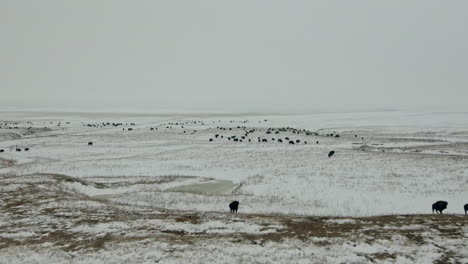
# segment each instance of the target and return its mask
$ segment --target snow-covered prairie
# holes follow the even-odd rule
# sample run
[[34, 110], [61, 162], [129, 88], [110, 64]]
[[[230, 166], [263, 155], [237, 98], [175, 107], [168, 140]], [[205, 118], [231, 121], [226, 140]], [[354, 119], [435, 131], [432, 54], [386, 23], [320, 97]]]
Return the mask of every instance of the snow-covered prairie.
[[[57, 262], [109, 262], [105, 259], [118, 251], [113, 262], [123, 262], [129, 258], [138, 256], [138, 262], [156, 262], [176, 263], [190, 258], [194, 262], [286, 262], [314, 261], [345, 263], [374, 261], [410, 263], [454, 258], [462, 262], [468, 260], [468, 252], [459, 245], [467, 242], [465, 217], [455, 216], [453, 241], [440, 242], [441, 238], [431, 231], [432, 221], [413, 220], [404, 225], [392, 223], [387, 226], [363, 220], [367, 217], [409, 214], [431, 214], [431, 203], [440, 200], [449, 201], [445, 214], [464, 214], [463, 205], [468, 203], [468, 113], [367, 112], [363, 113], [326, 113], [305, 115], [205, 114], [119, 114], [2, 112], [0, 118], [0, 166], [2, 205], [0, 220], [0, 255], [9, 262], [32, 262], [42, 258]], [[308, 217], [329, 217], [321, 221], [321, 230], [330, 226], [351, 226], [364, 232], [400, 228], [398, 232], [413, 232], [403, 238], [398, 234], [370, 242], [364, 237], [352, 242], [343, 238], [328, 238], [310, 236], [309, 240], [287, 235], [301, 233], [294, 223], [312, 221]], [[154, 239], [166, 234], [204, 237], [190, 244]], [[102, 255], [78, 254], [90, 238]], [[239, 218], [231, 218], [227, 204], [234, 200], [240, 201]], [[419, 237], [423, 240], [433, 238], [432, 242], [420, 248]], [[137, 247], [139, 252], [127, 253], [127, 248]], [[418, 239], [414, 239], [414, 229], [419, 230]], [[75, 240], [80, 242], [65, 244], [64, 240]], [[216, 252], [217, 256], [207, 256], [209, 251]], [[310, 243], [326, 247], [315, 249]], [[439, 247], [449, 248], [443, 254]], [[52, 234], [59, 240], [47, 239]], [[327, 157], [333, 149], [336, 155]], [[244, 239], [254, 243], [247, 246]], [[373, 255], [370, 259], [362, 256], [367, 254]], [[195, 221], [186, 215], [194, 215]]]
[[[308, 115], [245, 116], [225, 115], [172, 115], [55, 114], [2, 113], [1, 122], [10, 122], [0, 128], [2, 159], [18, 161], [16, 166], [1, 169], [1, 173], [12, 173], [19, 176], [34, 173], [54, 173], [105, 184], [120, 182], [119, 188], [97, 190], [96, 195], [119, 193], [112, 198], [130, 203], [158, 205], [169, 209], [208, 211], [227, 211], [226, 202], [233, 199], [241, 200], [241, 213], [276, 213], [310, 215], [355, 216], [425, 213], [430, 212], [431, 203], [440, 199], [449, 201], [448, 213], [461, 213], [468, 196], [468, 113], [419, 113], [383, 112], [378, 113], [336, 113]], [[228, 180], [240, 187], [218, 196], [177, 192], [160, 192], [175, 186], [206, 181], [213, 179]], [[285, 132], [266, 134], [267, 128], [277, 128], [288, 127], [316, 132], [319, 136]], [[170, 181], [152, 186], [138, 183], [166, 176], [191, 176], [183, 181]], [[241, 136], [249, 129], [257, 129], [241, 143], [226, 139], [233, 135]], [[89, 127], [85, 124], [101, 124], [122, 122], [123, 126]], [[10, 152], [10, 147], [30, 147], [28, 152]], [[285, 137], [302, 140], [299, 144], [289, 145]], [[332, 132], [339, 134], [339, 138], [323, 136]], [[337, 154], [328, 159], [327, 153], [333, 149]], [[268, 139], [267, 143], [258, 143], [258, 137]], [[75, 186], [89, 195], [89, 190]], [[278, 143], [277, 138], [281, 138], [286, 142]], [[215, 133], [225, 137], [215, 138]], [[48, 131], [38, 130], [46, 126]], [[229, 128], [222, 131], [216, 127]], [[94, 146], [86, 145], [91, 140]], [[133, 131], [122, 130], [131, 127]]]

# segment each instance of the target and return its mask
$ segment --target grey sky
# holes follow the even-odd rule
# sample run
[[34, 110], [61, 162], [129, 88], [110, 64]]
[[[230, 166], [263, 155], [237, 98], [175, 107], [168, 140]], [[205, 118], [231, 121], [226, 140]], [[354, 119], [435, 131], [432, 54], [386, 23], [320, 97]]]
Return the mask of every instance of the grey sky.
[[58, 1], [14, 1], [0, 0], [0, 102], [3, 106], [107, 109], [196, 110], [245, 111], [301, 111], [382, 108], [412, 108], [468, 110], [468, 1], [218, 1]]

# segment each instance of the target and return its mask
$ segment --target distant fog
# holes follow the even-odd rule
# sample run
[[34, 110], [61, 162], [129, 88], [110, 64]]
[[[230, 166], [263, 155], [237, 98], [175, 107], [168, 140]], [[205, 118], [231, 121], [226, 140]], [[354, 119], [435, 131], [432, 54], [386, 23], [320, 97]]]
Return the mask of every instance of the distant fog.
[[266, 112], [307, 113], [323, 111], [415, 110], [468, 111], [468, 14], [468, 1], [340, 1], [220, 1], [216, 0], [188, 1], [72, 1], [0, 1], [0, 109], [53, 109], [57, 110], [169, 112], [186, 111], [211, 112]]

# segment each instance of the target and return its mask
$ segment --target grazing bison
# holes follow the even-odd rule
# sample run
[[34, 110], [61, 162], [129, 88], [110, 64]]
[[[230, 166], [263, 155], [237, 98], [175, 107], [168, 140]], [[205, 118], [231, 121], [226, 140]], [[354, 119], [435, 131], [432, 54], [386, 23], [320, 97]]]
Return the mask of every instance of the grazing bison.
[[464, 207], [465, 215], [467, 215], [468, 208], [468, 204], [465, 204]]
[[17, 152], [21, 152], [21, 149], [19, 148], [16, 149]]
[[5, 151], [4, 150], [4, 149], [0, 149], [0, 153]]
[[446, 209], [448, 204], [448, 202], [444, 201], [438, 201], [432, 205], [432, 210], [433, 214], [435, 210], [437, 212], [440, 214], [442, 214], [442, 211]]
[[93, 144], [93, 142], [88, 142], [88, 146], [92, 146]]
[[335, 151], [330, 151], [328, 155], [329, 158], [333, 156], [335, 153]]
[[281, 143], [283, 142], [282, 139], [278, 139], [278, 142]]
[[238, 201], [234, 201], [229, 204], [230, 212], [236, 212], [237, 214], [239, 203]]
[[262, 139], [262, 142], [268, 142], [268, 140], [266, 139]]
[[319, 141], [316, 141], [316, 144], [319, 144]]
[[295, 144], [294, 141], [290, 140], [292, 141], [289, 141], [289, 144]]
[[212, 142], [213, 140], [213, 138], [211, 138], [210, 137], [209, 142]]
[[296, 143], [300, 143], [300, 140], [296, 140]]
[[24, 151], [29, 151], [29, 148], [25, 148]]

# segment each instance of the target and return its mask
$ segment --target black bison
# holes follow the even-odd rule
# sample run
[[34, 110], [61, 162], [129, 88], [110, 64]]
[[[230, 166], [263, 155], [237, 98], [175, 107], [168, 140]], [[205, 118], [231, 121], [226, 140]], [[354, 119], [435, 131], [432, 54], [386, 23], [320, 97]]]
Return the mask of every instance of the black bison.
[[19, 148], [16, 149], [17, 152], [21, 152], [21, 149]]
[[295, 144], [294, 141], [289, 141], [289, 144]]
[[92, 146], [93, 144], [93, 142], [88, 142], [88, 146]]
[[238, 201], [234, 201], [230, 203], [229, 206], [231, 212], [236, 212], [237, 214], [239, 203]]
[[468, 208], [468, 204], [465, 204], [464, 207], [465, 215], [467, 215]]
[[213, 138], [211, 138], [210, 137], [209, 142], [212, 142], [213, 140]]
[[316, 141], [316, 144], [319, 144], [319, 141]]
[[24, 151], [29, 151], [29, 148], [25, 148]]
[[440, 214], [442, 214], [442, 211], [446, 209], [448, 204], [448, 202], [444, 201], [438, 201], [432, 205], [432, 210], [433, 214], [435, 210], [437, 212]]
[[328, 155], [329, 158], [333, 156], [335, 153], [335, 151], [330, 151]]
[[0, 149], [0, 153], [5, 151], [4, 150], [4, 149]]
[[281, 143], [283, 142], [282, 139], [278, 139], [278, 142]]
[[296, 140], [296, 143], [300, 143], [300, 140]]
[[268, 142], [268, 140], [266, 139], [262, 139], [262, 142]]

